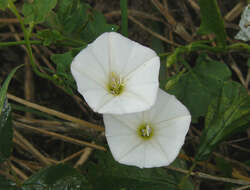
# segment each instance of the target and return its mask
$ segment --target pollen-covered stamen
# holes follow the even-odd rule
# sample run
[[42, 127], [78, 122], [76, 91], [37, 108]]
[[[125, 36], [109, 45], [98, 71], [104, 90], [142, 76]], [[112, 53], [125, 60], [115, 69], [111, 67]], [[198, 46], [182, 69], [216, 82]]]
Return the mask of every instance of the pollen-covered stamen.
[[123, 79], [119, 76], [118, 76], [114, 73], [112, 71], [109, 81], [108, 88], [109, 92], [115, 96], [120, 95], [122, 92], [124, 88], [124, 84]]
[[151, 137], [153, 133], [153, 128], [148, 124], [142, 124], [144, 125], [140, 125], [138, 129], [138, 132], [139, 136], [143, 138], [143, 139], [147, 139]]
[[149, 137], [152, 130], [150, 126], [147, 124], [145, 128], [141, 129], [142, 135], [142, 136], [146, 136]]

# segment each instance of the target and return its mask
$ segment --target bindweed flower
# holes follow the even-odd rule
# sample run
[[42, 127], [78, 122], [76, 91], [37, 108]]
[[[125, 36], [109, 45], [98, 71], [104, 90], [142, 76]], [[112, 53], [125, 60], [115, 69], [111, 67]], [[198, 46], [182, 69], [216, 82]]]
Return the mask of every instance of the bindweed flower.
[[239, 25], [241, 30], [239, 31], [235, 37], [235, 39], [237, 39], [245, 41], [250, 41], [250, 4], [248, 4], [244, 10], [241, 16], [241, 19]]
[[184, 142], [191, 120], [190, 114], [186, 107], [175, 98], [175, 96], [169, 94], [159, 89], [157, 99], [155, 105], [150, 109], [146, 111], [132, 114], [116, 115], [104, 114], [105, 132], [109, 147], [115, 160], [123, 164], [136, 166], [142, 168], [147, 168], [165, 166], [170, 164], [177, 156]]
[[71, 71], [76, 82], [78, 90], [92, 109], [99, 113], [120, 114], [138, 112], [149, 109], [155, 102], [159, 84], [158, 79], [160, 63], [159, 58], [154, 51], [131, 40], [126, 38], [119, 34], [114, 32], [105, 33], [98, 37], [94, 42], [90, 44], [75, 57], [71, 65]]

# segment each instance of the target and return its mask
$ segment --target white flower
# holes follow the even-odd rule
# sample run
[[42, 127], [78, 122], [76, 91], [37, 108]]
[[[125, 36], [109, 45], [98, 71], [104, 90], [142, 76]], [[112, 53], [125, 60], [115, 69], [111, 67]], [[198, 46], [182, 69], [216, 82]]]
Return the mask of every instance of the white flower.
[[131, 40], [126, 38], [119, 34], [114, 32], [105, 33], [98, 37], [94, 42], [90, 44], [75, 57], [71, 65], [71, 71], [77, 83], [78, 90], [92, 109], [97, 112], [101, 113], [120, 114], [137, 112], [149, 109], [155, 102], [157, 96], [157, 92], [159, 84], [158, 79], [160, 63], [159, 58], [154, 51]]
[[250, 4], [248, 5], [247, 5], [243, 12], [241, 16], [241, 19], [239, 25], [241, 29], [235, 37], [235, 39], [237, 39], [245, 41], [250, 41]]
[[136, 166], [142, 168], [147, 168], [165, 166], [170, 164], [177, 156], [184, 142], [191, 120], [190, 114], [186, 107], [175, 98], [175, 96], [169, 94], [160, 89], [159, 88], [157, 100], [155, 104], [151, 109], [144, 112], [130, 114], [118, 115], [104, 114], [104, 119], [107, 141], [113, 156], [117, 161], [123, 164]]

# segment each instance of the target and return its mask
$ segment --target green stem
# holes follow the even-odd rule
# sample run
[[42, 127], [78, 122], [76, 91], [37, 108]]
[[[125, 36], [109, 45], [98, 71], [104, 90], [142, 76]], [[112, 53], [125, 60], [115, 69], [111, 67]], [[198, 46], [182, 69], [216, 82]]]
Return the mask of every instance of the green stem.
[[[26, 45], [26, 41], [22, 40], [22, 41], [6, 42], [0, 42], [0, 47], [12, 46], [21, 45]], [[42, 41], [34, 40], [29, 42], [31, 43], [29, 44], [37, 45], [42, 44]]]
[[25, 27], [23, 20], [21, 16], [16, 8], [15, 4], [11, 1], [13, 0], [8, 0], [8, 4], [9, 8], [15, 15], [20, 23], [22, 31], [23, 31], [24, 35], [25, 44], [27, 49], [28, 57], [29, 55], [31, 65], [35, 73], [39, 76], [43, 78], [45, 78], [49, 80], [54, 81], [54, 79], [53, 77], [39, 71], [35, 63], [34, 56], [33, 56], [31, 44], [30, 39], [29, 40], [32, 30], [32, 29], [34, 25], [35, 24], [31, 23], [28, 30]]
[[121, 26], [121, 33], [126, 37], [128, 37], [128, 19], [127, 4], [127, 0], [120, 0], [121, 16], [121, 20], [122, 18], [121, 23], [122, 21]]
[[250, 52], [250, 45], [248, 45], [245, 43], [236, 43], [234, 44], [233, 44], [229, 46], [227, 46], [227, 50], [245, 50], [249, 52]]
[[194, 169], [196, 166], [196, 161], [194, 161], [187, 174], [182, 178], [180, 184], [179, 182], [178, 188], [179, 190], [183, 190], [185, 188], [183, 187], [185, 182], [191, 174]]
[[164, 52], [166, 53], [161, 53], [157, 55], [160, 57], [165, 57], [171, 54], [171, 52]]

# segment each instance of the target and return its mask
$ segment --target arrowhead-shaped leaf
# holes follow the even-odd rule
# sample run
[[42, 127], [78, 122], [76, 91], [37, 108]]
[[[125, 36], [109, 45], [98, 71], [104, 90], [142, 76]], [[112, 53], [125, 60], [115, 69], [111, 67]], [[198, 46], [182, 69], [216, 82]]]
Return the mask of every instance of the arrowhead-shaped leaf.
[[[208, 106], [214, 97], [219, 96], [219, 92], [223, 85], [223, 82], [228, 80], [231, 76], [231, 71], [226, 65], [216, 61], [210, 59], [202, 55], [198, 59], [196, 66], [188, 71], [187, 73], [183, 74], [182, 73], [178, 74], [173, 78], [169, 81], [166, 86], [168, 87], [167, 92], [176, 95], [179, 100], [187, 106], [192, 115], [192, 119], [196, 119], [201, 116], [205, 116], [207, 112]], [[172, 84], [168, 84], [169, 82]]]
[[225, 82], [224, 86], [220, 91], [220, 96], [214, 98], [213, 102], [209, 106], [208, 112], [206, 116], [205, 125], [205, 129], [202, 134], [199, 147], [196, 156], [196, 160], [203, 160], [207, 159], [210, 154], [217, 146], [221, 141], [235, 133], [246, 129], [250, 124], [250, 97], [247, 92], [239, 83], [233, 82]]

